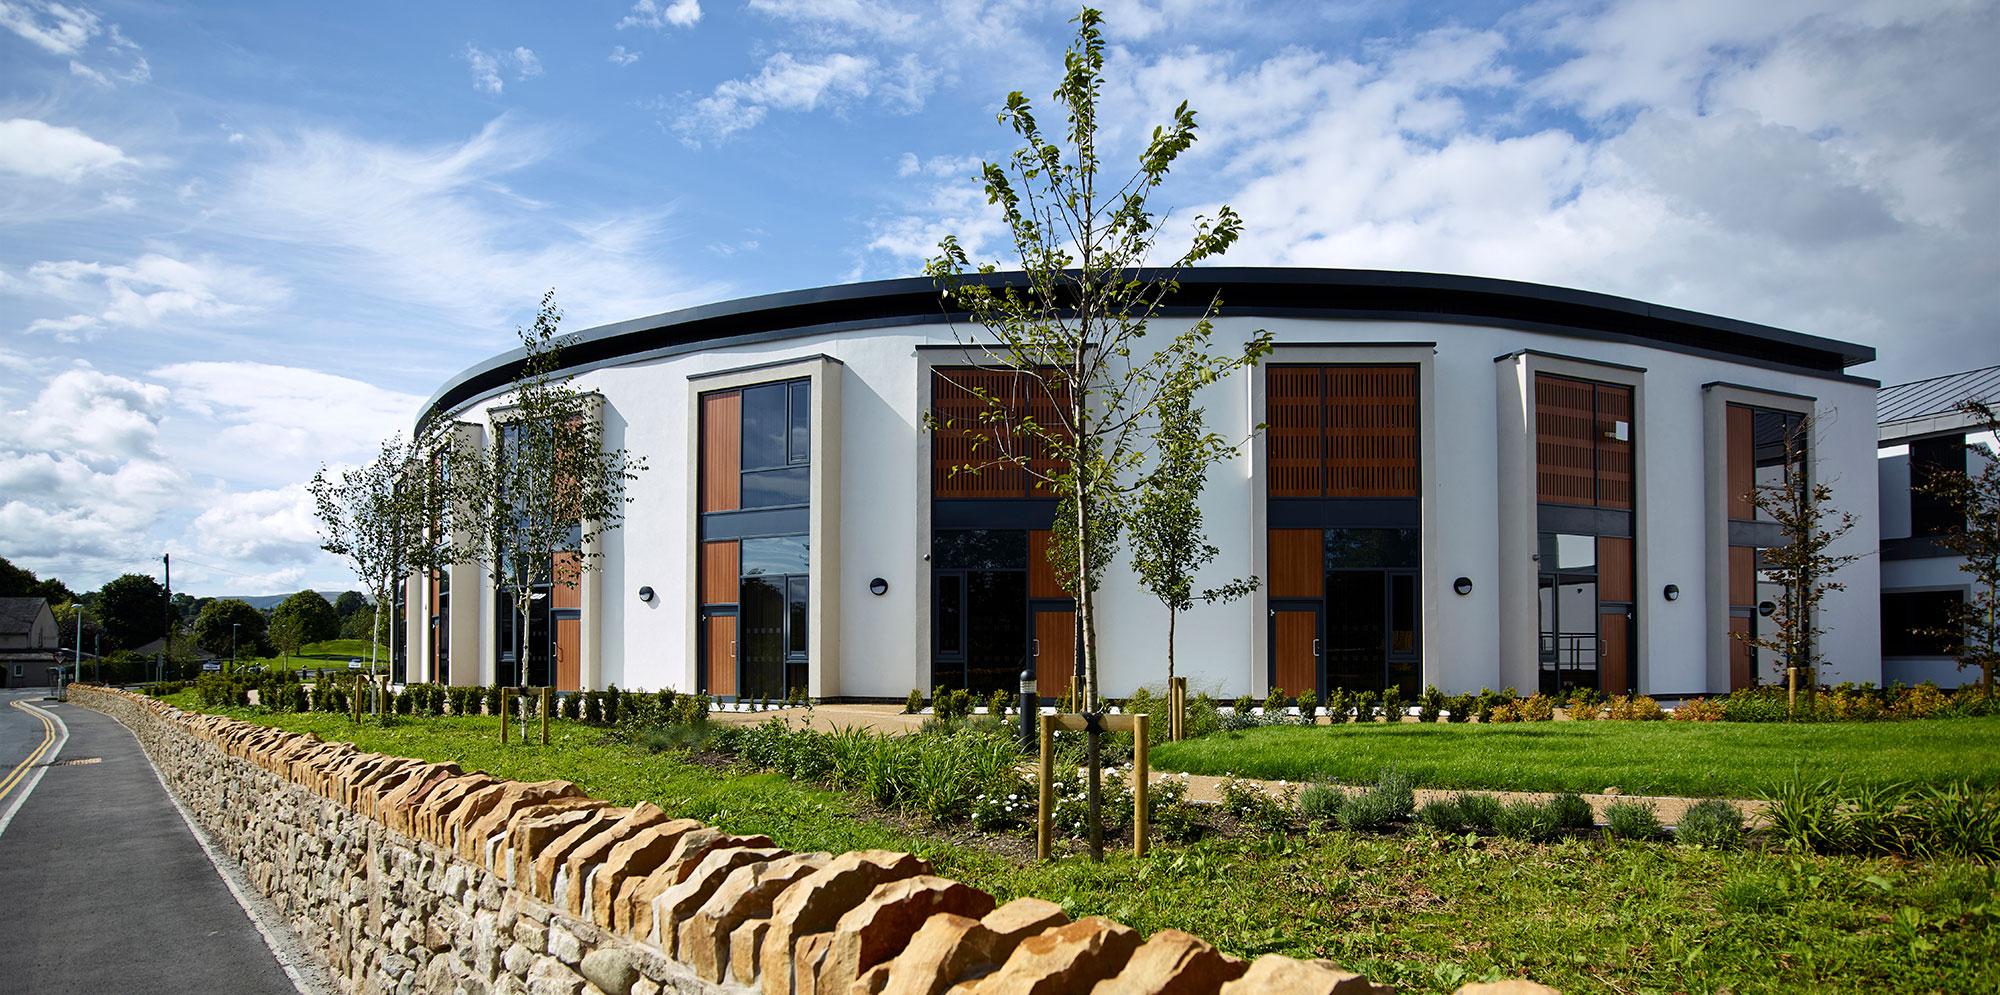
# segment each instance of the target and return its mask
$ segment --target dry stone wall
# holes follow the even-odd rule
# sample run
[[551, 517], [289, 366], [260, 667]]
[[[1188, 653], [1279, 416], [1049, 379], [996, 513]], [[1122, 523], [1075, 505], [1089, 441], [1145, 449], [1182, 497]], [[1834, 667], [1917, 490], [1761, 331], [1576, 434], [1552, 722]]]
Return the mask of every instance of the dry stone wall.
[[112, 689], [73, 685], [71, 700], [114, 716], [134, 732], [172, 791], [348, 990], [359, 993], [461, 993], [863, 995], [1143, 995], [1147, 993], [1385, 993], [1390, 990], [1330, 964], [1268, 955], [1247, 963], [1185, 933], [1166, 929], [1148, 938], [1117, 922], [1093, 917], [1072, 922], [1055, 904], [1027, 897], [1001, 905], [983, 891], [934, 875], [925, 860], [892, 851], [790, 854], [765, 837], [730, 835], [647, 804], [625, 809], [591, 798], [566, 781], [520, 783], [220, 717], [182, 711], [156, 700]]

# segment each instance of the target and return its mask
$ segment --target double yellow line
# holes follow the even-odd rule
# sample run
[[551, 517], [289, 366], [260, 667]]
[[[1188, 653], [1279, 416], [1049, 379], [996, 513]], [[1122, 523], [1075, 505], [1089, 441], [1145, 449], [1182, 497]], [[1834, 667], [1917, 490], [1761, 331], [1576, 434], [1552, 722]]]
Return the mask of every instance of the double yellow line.
[[44, 711], [27, 706], [23, 701], [17, 700], [11, 703], [13, 707], [33, 715], [43, 724], [45, 732], [42, 741], [29, 755], [9, 771], [0, 781], [0, 801], [4, 801], [8, 795], [24, 778], [50, 749], [56, 740], [56, 724]]

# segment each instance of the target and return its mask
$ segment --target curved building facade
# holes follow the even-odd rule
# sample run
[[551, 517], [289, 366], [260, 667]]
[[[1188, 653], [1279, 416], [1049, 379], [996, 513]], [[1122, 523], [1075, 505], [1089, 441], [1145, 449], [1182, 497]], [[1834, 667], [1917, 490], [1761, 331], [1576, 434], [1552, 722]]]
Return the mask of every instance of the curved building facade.
[[[1212, 268], [1189, 272], [1160, 332], [1220, 293], [1219, 344], [1272, 332], [1273, 353], [1201, 395], [1210, 428], [1250, 442], [1210, 475], [1203, 501], [1210, 540], [1223, 551], [1203, 579], [1260, 578], [1253, 596], [1183, 615], [1176, 645], [1177, 670], [1196, 688], [1226, 695], [1402, 687], [1632, 690], [1670, 696], [1721, 692], [1778, 674], [1731, 633], [1755, 633], [1783, 586], [1760, 569], [1759, 551], [1780, 539], [1744, 495], [1789, 471], [1823, 481], [1859, 522], [1841, 551], [1875, 551], [1875, 383], [1844, 371], [1874, 358], [1869, 347], [1603, 295], [1482, 278], [1370, 271]], [[1076, 647], [1074, 604], [1043, 556], [1055, 503], [1018, 470], [952, 474], [969, 449], [959, 432], [926, 429], [926, 416], [975, 412], [974, 389], [1010, 397], [1013, 374], [983, 365], [979, 327], [945, 311], [927, 278], [840, 286], [722, 303], [585, 330], [562, 354], [579, 385], [602, 395], [606, 442], [648, 457], [622, 527], [603, 538], [601, 569], [535, 603], [531, 684], [697, 689], [725, 697], [896, 698], [938, 685], [1011, 690], [1022, 669], [1034, 670], [1046, 697], [1066, 686]], [[406, 666], [410, 680], [513, 681], [513, 621], [476, 564], [411, 581]], [[1116, 697], [1165, 679], [1166, 610], [1139, 585], [1122, 553], [1099, 594], [1103, 690]], [[1846, 568], [1823, 608], [1827, 680], [1881, 681], [1878, 565], [1872, 556]], [[513, 352], [468, 369], [432, 397], [423, 417], [453, 419], [461, 444], [491, 444], [506, 416], [497, 406], [522, 358]]]

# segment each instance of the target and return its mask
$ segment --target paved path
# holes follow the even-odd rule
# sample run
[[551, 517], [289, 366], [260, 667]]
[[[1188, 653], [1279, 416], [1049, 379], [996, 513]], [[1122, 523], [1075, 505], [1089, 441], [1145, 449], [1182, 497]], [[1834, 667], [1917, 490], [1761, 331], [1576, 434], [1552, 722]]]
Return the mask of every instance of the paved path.
[[[0, 990], [28, 993], [158, 992], [197, 995], [304, 992], [316, 995], [327, 982], [308, 964], [289, 975], [258, 927], [209, 858], [129, 731], [106, 715], [75, 706], [43, 701], [44, 690], [0, 693], [0, 887], [7, 911], [0, 936]], [[289, 931], [280, 924], [271, 932], [291, 963], [303, 963]], [[254, 909], [262, 905], [247, 886], [238, 885]], [[19, 766], [20, 776], [10, 784], [4, 779]]]

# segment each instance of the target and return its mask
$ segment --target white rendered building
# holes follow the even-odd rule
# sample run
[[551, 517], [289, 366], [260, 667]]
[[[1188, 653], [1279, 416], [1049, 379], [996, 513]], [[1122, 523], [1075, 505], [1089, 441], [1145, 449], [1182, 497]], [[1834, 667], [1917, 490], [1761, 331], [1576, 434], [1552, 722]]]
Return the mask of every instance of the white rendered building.
[[[1225, 304], [1214, 341], [1226, 347], [1269, 329], [1276, 351], [1203, 395], [1210, 428], [1251, 442], [1210, 476], [1203, 503], [1210, 540], [1223, 551], [1204, 579], [1261, 578], [1257, 593], [1231, 605], [1198, 605], [1179, 625], [1177, 665], [1195, 689], [1227, 695], [1351, 688], [1596, 688], [1673, 696], [1720, 692], [1777, 674], [1730, 636], [1760, 624], [1757, 549], [1777, 540], [1744, 498], [1754, 481], [1786, 472], [1784, 439], [1810, 436], [1808, 468], [1860, 522], [1841, 549], [1873, 555], [1878, 531], [1874, 382], [1844, 372], [1874, 357], [1869, 347], [1587, 292], [1462, 276], [1345, 270], [1207, 268], [1183, 275], [1180, 321], [1219, 291]], [[974, 383], [1004, 394], [1011, 374], [980, 367], [979, 328], [945, 312], [929, 279], [838, 286], [727, 302], [585, 330], [562, 355], [578, 384], [603, 396], [606, 442], [648, 457], [622, 528], [604, 537], [600, 571], [538, 603], [535, 685], [700, 689], [720, 696], [888, 699], [940, 685], [1011, 690], [1023, 668], [1035, 670], [1045, 697], [1066, 688], [1075, 648], [1073, 603], [1041, 555], [1055, 504], [1006, 469], [951, 475], [966, 446], [957, 433], [925, 429], [926, 411], [968, 413]], [[407, 676], [469, 684], [511, 679], [511, 622], [477, 565], [412, 582]], [[1165, 678], [1165, 609], [1136, 583], [1122, 554], [1098, 597], [1104, 693], [1119, 697]], [[1824, 605], [1828, 681], [1881, 681], [1878, 560], [1867, 554]], [[519, 353], [477, 364], [439, 389], [424, 417], [455, 419], [462, 440], [490, 444]]]

